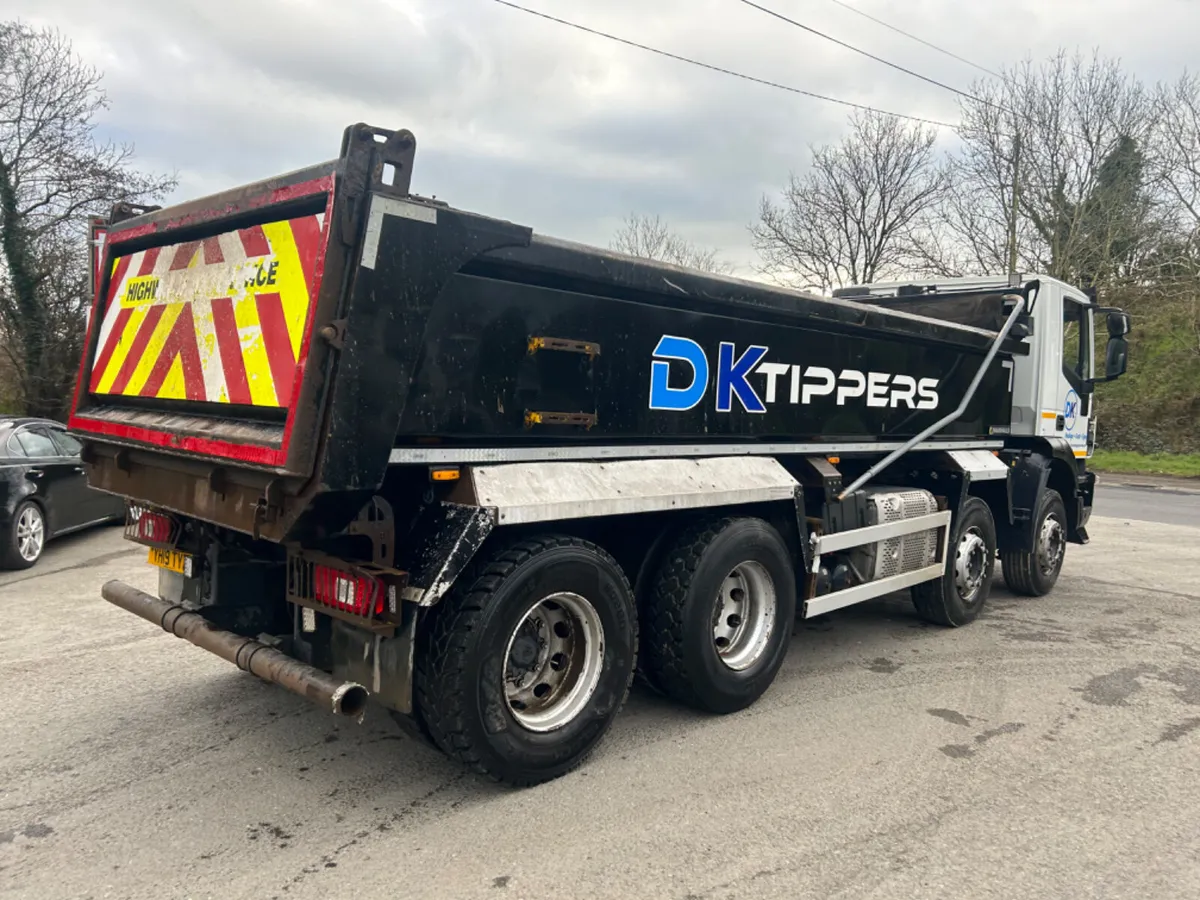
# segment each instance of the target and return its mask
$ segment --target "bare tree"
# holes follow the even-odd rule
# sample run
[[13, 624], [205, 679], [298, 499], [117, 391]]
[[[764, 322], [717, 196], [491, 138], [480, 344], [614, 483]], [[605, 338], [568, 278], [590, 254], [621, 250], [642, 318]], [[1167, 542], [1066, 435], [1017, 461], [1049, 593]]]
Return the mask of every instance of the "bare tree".
[[120, 200], [140, 201], [160, 196], [175, 185], [172, 179], [144, 175], [131, 168], [132, 147], [99, 141], [95, 134], [95, 116], [108, 105], [99, 73], [75, 55], [69, 41], [51, 29], [36, 30], [18, 22], [0, 23], [0, 323], [0, 332], [18, 382], [16, 391], [27, 414], [61, 416], [69, 403], [71, 387], [79, 359], [87, 298], [86, 215], [105, 211]]
[[1027, 61], [1006, 72], [1002, 81], [980, 81], [971, 86], [975, 99], [963, 100], [960, 136], [964, 145], [951, 164], [952, 184], [940, 216], [944, 224], [935, 269], [997, 274], [1010, 269], [1015, 244], [1017, 267], [1083, 283], [1112, 280], [1127, 272], [1152, 243], [1158, 223], [1150, 194], [1150, 172], [1145, 155], [1152, 121], [1152, 98], [1139, 81], [1123, 71], [1117, 61], [1059, 53], [1040, 67]]
[[1185, 72], [1175, 84], [1159, 86], [1155, 101], [1155, 124], [1154, 137], [1158, 151], [1159, 175], [1179, 216], [1178, 222], [1185, 233], [1194, 234], [1200, 231], [1200, 74]]
[[862, 112], [851, 117], [851, 133], [838, 145], [814, 149], [810, 171], [800, 178], [792, 174], [779, 206], [763, 197], [758, 220], [750, 229], [766, 275], [797, 286], [822, 289], [870, 281], [907, 269], [920, 250], [919, 237], [925, 215], [939, 202], [948, 180], [935, 155], [936, 131], [919, 126], [910, 126], [889, 115]]
[[625, 220], [610, 244], [611, 249], [633, 256], [665, 262], [689, 268], [721, 274], [729, 274], [733, 268], [730, 264], [720, 259], [716, 250], [698, 247], [675, 232], [658, 216], [630, 214]]

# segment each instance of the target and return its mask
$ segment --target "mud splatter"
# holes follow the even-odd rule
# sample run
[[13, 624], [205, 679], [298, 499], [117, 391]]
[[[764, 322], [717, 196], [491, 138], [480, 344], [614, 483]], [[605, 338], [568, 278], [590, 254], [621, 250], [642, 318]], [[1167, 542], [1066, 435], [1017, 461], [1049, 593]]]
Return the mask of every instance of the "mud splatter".
[[966, 745], [958, 744], [944, 745], [939, 750], [950, 758], [959, 759], [963, 759], [968, 758], [974, 755], [976, 751], [972, 748]]
[[983, 744], [996, 737], [1008, 734], [1013, 734], [1018, 732], [1024, 728], [1024, 723], [1018, 723], [1014, 722], [1001, 725], [996, 728], [987, 730], [980, 734], [976, 735], [974, 739], [977, 744]]
[[953, 710], [940, 708], [931, 708], [926, 711], [931, 715], [942, 719], [953, 724], [969, 727], [970, 721], [966, 716]]
[[1200, 727], [1200, 717], [1195, 717], [1165, 728], [1158, 739], [1155, 743], [1156, 745], [1166, 742], [1176, 742]]
[[1140, 678], [1158, 671], [1157, 667], [1145, 664], [1123, 668], [1107, 674], [1094, 677], [1082, 688], [1078, 689], [1086, 702], [1096, 705], [1113, 707], [1126, 705], [1129, 698], [1135, 693], [1141, 690]]

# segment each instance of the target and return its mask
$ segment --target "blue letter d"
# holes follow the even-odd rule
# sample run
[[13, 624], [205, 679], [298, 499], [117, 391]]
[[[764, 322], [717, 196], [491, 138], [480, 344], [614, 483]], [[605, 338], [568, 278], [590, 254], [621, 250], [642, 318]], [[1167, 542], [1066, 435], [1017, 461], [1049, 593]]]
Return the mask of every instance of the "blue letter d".
[[663, 335], [653, 353], [653, 357], [679, 360], [690, 365], [693, 372], [692, 383], [686, 387], [670, 387], [668, 383], [670, 368], [670, 362], [658, 360], [652, 362], [649, 405], [650, 409], [682, 411], [692, 409], [701, 401], [706, 391], [708, 382], [708, 361], [701, 346], [690, 339]]

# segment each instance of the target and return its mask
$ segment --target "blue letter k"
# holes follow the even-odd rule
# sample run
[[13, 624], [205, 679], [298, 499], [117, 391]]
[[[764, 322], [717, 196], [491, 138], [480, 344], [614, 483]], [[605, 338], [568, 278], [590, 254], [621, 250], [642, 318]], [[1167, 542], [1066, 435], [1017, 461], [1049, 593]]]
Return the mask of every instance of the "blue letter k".
[[768, 351], [767, 347], [753, 345], [746, 349], [740, 358], [734, 361], [733, 357], [735, 345], [729, 342], [722, 342], [719, 349], [716, 406], [718, 412], [730, 412], [732, 407], [732, 395], [736, 394], [741, 404], [746, 411], [753, 413], [766, 413], [766, 407], [747, 380], [747, 376], [757, 365]]

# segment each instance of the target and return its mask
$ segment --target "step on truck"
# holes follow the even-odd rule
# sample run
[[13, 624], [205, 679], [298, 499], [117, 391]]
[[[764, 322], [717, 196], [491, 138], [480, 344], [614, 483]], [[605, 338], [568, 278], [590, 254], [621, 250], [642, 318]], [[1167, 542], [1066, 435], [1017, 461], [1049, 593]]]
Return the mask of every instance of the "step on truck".
[[[637, 674], [667, 697], [717, 715], [748, 708], [770, 687], [789, 648], [794, 621], [906, 590], [919, 616], [940, 626], [967, 626], [986, 604], [997, 561], [1010, 591], [1039, 597], [1055, 586], [1068, 543], [1085, 544], [1093, 499], [1094, 385], [1124, 373], [1130, 317], [1066, 283], [1038, 275], [862, 285], [824, 297], [681, 268], [535, 234], [531, 229], [410, 193], [415, 136], [361, 125], [347, 128], [336, 160], [171, 208], [114, 207], [70, 419], [92, 486], [127, 497], [126, 538], [144, 545], [158, 573], [157, 597], [114, 580], [102, 586], [103, 598], [337, 714], [360, 720], [370, 703], [469, 768], [516, 786], [543, 782], [574, 769], [605, 735]], [[1096, 329], [1108, 332], [1103, 373], [1095, 371]]]

